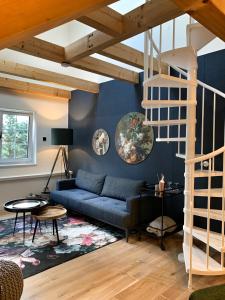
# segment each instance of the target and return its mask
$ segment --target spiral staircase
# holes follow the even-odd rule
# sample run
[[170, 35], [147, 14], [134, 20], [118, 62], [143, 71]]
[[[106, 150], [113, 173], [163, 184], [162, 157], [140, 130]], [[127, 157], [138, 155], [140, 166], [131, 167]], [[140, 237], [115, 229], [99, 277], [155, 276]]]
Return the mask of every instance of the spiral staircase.
[[[162, 53], [162, 39], [170, 37], [163, 37], [163, 24], [158, 30], [158, 43], [153, 39], [154, 33], [152, 28], [145, 33], [145, 43], [143, 97], [142, 106], [145, 110], [145, 125], [157, 127], [157, 142], [173, 142], [177, 144], [177, 151], [176, 156], [185, 160], [185, 182], [184, 227], [183, 252], [186, 270], [189, 274], [189, 288], [192, 284], [192, 275], [221, 275], [225, 274], [224, 256], [225, 248], [224, 234], [225, 210], [225, 149], [224, 142], [218, 146], [217, 134], [219, 129], [220, 133], [224, 138], [224, 125], [219, 127], [217, 123], [217, 109], [225, 99], [225, 94], [218, 90], [202, 82], [197, 79], [197, 51], [216, 37], [199, 23], [194, 23], [191, 18], [186, 27], [186, 47], [175, 48], [176, 20], [173, 20], [172, 41], [172, 49]], [[206, 107], [210, 106], [212, 114], [210, 120], [206, 115]], [[217, 230], [213, 232], [212, 222], [216, 222]], [[197, 112], [201, 117], [197, 125], [196, 118]], [[166, 64], [168, 68], [168, 73], [162, 73]], [[153, 71], [157, 66], [158, 72]]]

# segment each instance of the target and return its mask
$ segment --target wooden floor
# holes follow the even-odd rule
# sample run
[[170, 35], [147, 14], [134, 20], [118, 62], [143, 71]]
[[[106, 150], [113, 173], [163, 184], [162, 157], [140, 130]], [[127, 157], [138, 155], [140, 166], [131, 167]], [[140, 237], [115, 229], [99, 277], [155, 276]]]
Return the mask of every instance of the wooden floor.
[[[142, 241], [137, 241], [135, 236], [130, 239], [129, 244], [122, 240], [93, 252], [80, 257], [38, 274], [25, 280], [25, 285], [22, 300], [96, 300], [150, 300], [154, 299], [163, 300], [168, 299], [175, 300], [188, 299], [190, 292], [187, 287], [187, 275], [184, 269], [184, 265], [177, 260], [177, 255], [181, 252], [182, 236], [176, 235], [166, 240], [166, 251], [161, 251], [156, 240], [145, 236]], [[225, 277], [205, 277], [195, 276], [193, 280], [193, 289], [196, 289], [225, 282]]]

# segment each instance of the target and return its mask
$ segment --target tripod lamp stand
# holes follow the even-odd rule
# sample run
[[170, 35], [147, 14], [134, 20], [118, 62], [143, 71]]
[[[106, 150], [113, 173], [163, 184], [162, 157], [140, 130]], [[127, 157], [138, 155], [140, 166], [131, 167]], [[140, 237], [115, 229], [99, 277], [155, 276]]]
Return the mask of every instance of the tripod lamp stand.
[[66, 179], [67, 178], [71, 177], [70, 176], [68, 161], [68, 159], [66, 151], [65, 146], [72, 145], [73, 143], [73, 129], [61, 128], [52, 128], [51, 131], [51, 144], [54, 145], [58, 145], [60, 146], [57, 153], [49, 176], [45, 187], [43, 191], [45, 193], [49, 192], [48, 191], [48, 186], [54, 171], [55, 166], [58, 160], [60, 153], [62, 154], [63, 161]]

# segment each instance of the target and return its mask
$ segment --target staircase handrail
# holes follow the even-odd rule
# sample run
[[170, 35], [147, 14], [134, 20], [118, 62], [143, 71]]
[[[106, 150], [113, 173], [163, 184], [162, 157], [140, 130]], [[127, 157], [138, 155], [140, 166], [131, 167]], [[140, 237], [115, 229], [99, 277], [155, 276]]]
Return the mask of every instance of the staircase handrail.
[[[197, 80], [198, 85], [199, 85], [205, 88], [222, 97], [223, 98], [225, 98], [225, 93], [224, 93], [217, 89], [199, 80]], [[187, 77], [188, 74], [183, 70], [178, 67], [171, 65], [169, 66], [171, 67], [178, 72]]]
[[214, 151], [204, 155], [191, 159], [185, 161], [186, 164], [193, 164], [198, 163], [203, 161], [208, 160], [216, 156], [221, 154], [221, 153], [225, 152], [225, 146], [222, 146], [222, 147]]
[[160, 54], [160, 51], [157, 46], [156, 43], [155, 43], [151, 33], [148, 31], [147, 34], [149, 35], [149, 39], [150, 39], [153, 45], [153, 47], [157, 53], [158, 54]]

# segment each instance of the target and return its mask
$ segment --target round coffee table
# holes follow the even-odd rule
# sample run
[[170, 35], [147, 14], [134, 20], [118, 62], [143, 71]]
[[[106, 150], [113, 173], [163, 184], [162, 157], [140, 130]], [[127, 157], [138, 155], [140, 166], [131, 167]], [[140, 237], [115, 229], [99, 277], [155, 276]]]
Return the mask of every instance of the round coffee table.
[[37, 212], [36, 214], [32, 214], [32, 216], [36, 221], [33, 235], [32, 242], [34, 241], [35, 236], [38, 224], [39, 224], [40, 227], [40, 221], [45, 221], [50, 220], [52, 221], [53, 229], [53, 236], [54, 234], [54, 230], [56, 230], [57, 240], [58, 244], [60, 242], [59, 239], [58, 230], [57, 219], [58, 219], [66, 215], [67, 211], [64, 207], [60, 205], [55, 205], [57, 206], [49, 206], [45, 207]]
[[45, 200], [41, 198], [37, 198], [31, 197], [32, 198], [27, 198], [12, 200], [5, 203], [4, 208], [6, 211], [16, 213], [16, 215], [14, 225], [13, 236], [15, 232], [18, 215], [19, 213], [23, 213], [23, 243], [25, 240], [25, 215], [27, 212], [31, 212], [31, 213], [37, 209], [42, 208], [48, 204], [48, 201]]

